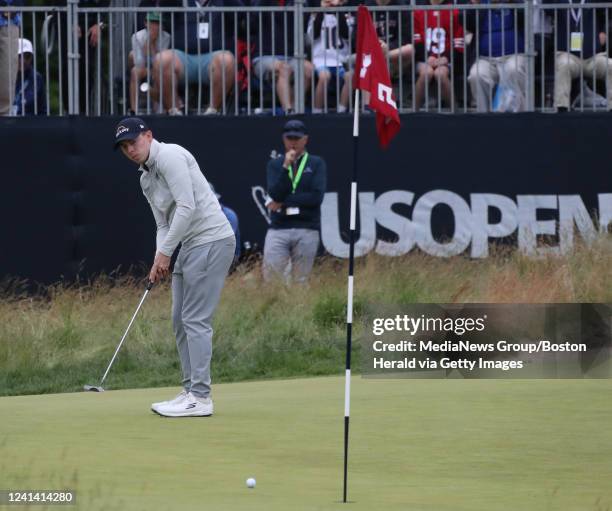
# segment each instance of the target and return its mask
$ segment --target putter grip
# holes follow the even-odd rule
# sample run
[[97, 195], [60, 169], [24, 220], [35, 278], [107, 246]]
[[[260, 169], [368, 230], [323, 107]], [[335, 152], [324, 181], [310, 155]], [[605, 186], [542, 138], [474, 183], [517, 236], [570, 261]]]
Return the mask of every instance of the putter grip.
[[149, 281], [148, 282], [146, 288], [147, 291], [150, 291], [152, 288], [154, 284], [153, 282]]

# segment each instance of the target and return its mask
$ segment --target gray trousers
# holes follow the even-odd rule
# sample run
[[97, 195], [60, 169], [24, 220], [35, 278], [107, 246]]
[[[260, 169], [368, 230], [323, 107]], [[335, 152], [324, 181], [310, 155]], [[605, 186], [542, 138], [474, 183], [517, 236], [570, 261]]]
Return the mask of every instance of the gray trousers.
[[219, 302], [225, 279], [234, 257], [235, 245], [234, 236], [194, 247], [181, 248], [172, 273], [173, 324], [182, 370], [182, 384], [185, 390], [197, 397], [208, 397], [211, 391], [210, 365], [212, 354], [212, 317]]
[[268, 281], [275, 279], [281, 279], [288, 282], [292, 269], [296, 283], [305, 283], [311, 271], [319, 244], [319, 230], [307, 229], [268, 229], [264, 247], [263, 269], [264, 279]]

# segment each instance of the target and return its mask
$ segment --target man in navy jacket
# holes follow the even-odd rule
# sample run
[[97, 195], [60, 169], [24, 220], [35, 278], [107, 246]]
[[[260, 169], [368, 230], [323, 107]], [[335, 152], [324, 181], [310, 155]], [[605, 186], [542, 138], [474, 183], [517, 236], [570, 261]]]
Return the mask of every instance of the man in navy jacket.
[[264, 278], [268, 281], [274, 278], [287, 279], [292, 269], [295, 282], [304, 283], [310, 274], [319, 244], [320, 208], [326, 189], [326, 163], [322, 158], [308, 153], [306, 149], [308, 137], [305, 125], [300, 120], [291, 120], [284, 125], [283, 139], [285, 154], [270, 161], [267, 167], [267, 188], [269, 197], [266, 205], [271, 213], [271, 224], [265, 239], [263, 264]]

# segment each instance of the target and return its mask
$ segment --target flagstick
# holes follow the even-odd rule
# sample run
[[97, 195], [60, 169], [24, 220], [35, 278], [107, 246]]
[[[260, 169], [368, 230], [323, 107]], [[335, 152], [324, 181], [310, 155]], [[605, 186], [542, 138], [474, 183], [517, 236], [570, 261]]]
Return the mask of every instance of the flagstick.
[[349, 245], [349, 264], [348, 287], [347, 314], [347, 333], [346, 356], [345, 397], [344, 440], [344, 470], [343, 503], [347, 502], [348, 449], [350, 412], [350, 389], [351, 367], [352, 332], [353, 298], [354, 253], [356, 221], [357, 187], [358, 151], [359, 131], [359, 89], [355, 89], [354, 114], [353, 139], [353, 173], [351, 185], [350, 220]]

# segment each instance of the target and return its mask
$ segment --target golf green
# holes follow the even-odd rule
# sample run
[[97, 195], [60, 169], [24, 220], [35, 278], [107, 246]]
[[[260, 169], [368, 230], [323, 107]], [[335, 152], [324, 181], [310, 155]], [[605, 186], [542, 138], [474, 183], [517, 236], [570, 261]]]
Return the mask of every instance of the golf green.
[[[352, 384], [349, 478], [349, 504], [342, 504], [343, 378], [332, 377], [215, 385], [215, 416], [210, 418], [166, 419], [149, 411], [150, 402], [170, 398], [179, 389], [152, 389], [0, 398], [0, 489], [73, 489], [77, 491], [77, 505], [67, 509], [100, 510], [368, 510], [488, 511], [503, 510], [604, 510], [612, 508], [612, 380], [377, 380], [354, 377]], [[257, 478], [256, 489], [246, 488], [247, 477]]]

